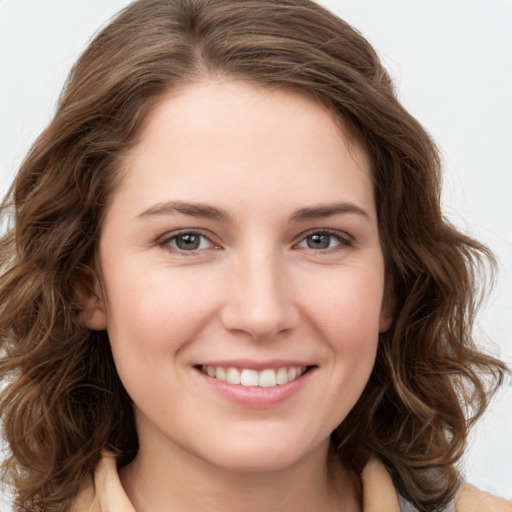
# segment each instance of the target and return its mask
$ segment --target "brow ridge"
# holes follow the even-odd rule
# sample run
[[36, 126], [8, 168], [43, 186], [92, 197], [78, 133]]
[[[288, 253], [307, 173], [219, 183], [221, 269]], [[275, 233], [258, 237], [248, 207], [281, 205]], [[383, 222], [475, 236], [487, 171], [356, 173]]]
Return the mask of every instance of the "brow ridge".
[[[169, 201], [155, 204], [137, 216], [137, 218], [144, 218], [163, 215], [170, 215], [178, 213], [194, 217], [203, 218], [214, 220], [227, 221], [231, 220], [229, 213], [224, 209], [203, 203], [195, 203], [180, 201]], [[293, 212], [290, 217], [290, 221], [297, 222], [324, 218], [341, 214], [353, 214], [358, 215], [366, 219], [370, 218], [369, 214], [363, 209], [353, 203], [347, 202], [337, 202], [339, 203], [322, 204], [314, 206], [301, 208]]]
[[195, 217], [216, 220], [226, 221], [230, 220], [230, 215], [223, 209], [202, 203], [193, 203], [181, 201], [170, 201], [155, 204], [137, 216], [139, 219], [163, 215], [170, 215], [178, 213]]
[[324, 204], [310, 207], [300, 208], [293, 213], [290, 218], [291, 221], [302, 221], [325, 218], [328, 217], [341, 214], [353, 214], [358, 215], [366, 219], [370, 219], [370, 215], [362, 208], [351, 202], [340, 202], [336, 203]]

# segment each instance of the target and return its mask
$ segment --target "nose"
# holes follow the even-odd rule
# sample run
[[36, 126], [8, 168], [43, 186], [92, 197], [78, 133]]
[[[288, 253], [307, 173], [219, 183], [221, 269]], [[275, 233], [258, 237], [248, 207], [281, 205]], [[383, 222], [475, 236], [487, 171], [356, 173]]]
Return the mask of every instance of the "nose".
[[221, 320], [225, 328], [230, 331], [246, 335], [254, 339], [263, 340], [293, 329], [299, 321], [299, 311], [293, 299], [293, 284], [285, 266], [278, 257], [270, 252], [261, 252], [239, 257], [234, 265], [226, 287], [226, 295], [221, 316]]

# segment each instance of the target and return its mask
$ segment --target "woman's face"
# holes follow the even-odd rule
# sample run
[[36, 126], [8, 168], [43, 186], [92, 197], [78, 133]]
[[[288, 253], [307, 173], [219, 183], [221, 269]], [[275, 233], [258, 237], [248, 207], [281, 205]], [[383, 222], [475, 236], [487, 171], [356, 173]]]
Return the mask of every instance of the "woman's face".
[[125, 175], [111, 198], [103, 228], [99, 254], [101, 282], [97, 284], [98, 298], [89, 298], [89, 327], [97, 329], [107, 328], [118, 373], [134, 404], [141, 452], [191, 457], [198, 461], [236, 471], [260, 471], [284, 468], [317, 453], [325, 456], [331, 431], [343, 420], [359, 398], [373, 368], [379, 333], [389, 327], [388, 307], [383, 303], [385, 274], [368, 160], [356, 145], [350, 143], [325, 108], [296, 94], [227, 81], [195, 84], [179, 89], [162, 100], [149, 117], [141, 139], [125, 159]]

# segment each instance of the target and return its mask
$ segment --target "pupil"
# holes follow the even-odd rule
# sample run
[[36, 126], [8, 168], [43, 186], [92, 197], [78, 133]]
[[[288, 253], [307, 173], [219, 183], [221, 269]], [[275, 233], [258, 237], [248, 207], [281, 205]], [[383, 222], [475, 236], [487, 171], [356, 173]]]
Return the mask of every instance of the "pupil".
[[199, 236], [192, 234], [185, 234], [178, 237], [176, 241], [178, 248], [184, 250], [193, 250], [199, 248]]
[[308, 247], [315, 249], [325, 249], [329, 247], [330, 239], [330, 235], [322, 234], [313, 234], [308, 237]]

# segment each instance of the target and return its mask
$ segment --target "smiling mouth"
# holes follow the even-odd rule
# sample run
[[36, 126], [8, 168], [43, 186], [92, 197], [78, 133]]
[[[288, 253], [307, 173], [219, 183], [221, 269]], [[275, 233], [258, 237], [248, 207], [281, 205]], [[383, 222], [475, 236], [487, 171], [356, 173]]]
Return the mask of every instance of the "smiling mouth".
[[301, 366], [283, 367], [276, 369], [270, 368], [259, 371], [252, 369], [240, 369], [232, 367], [226, 367], [202, 365], [198, 369], [203, 373], [214, 379], [234, 385], [238, 385], [246, 387], [258, 387], [269, 388], [284, 385], [297, 379], [313, 367], [311, 366]]

